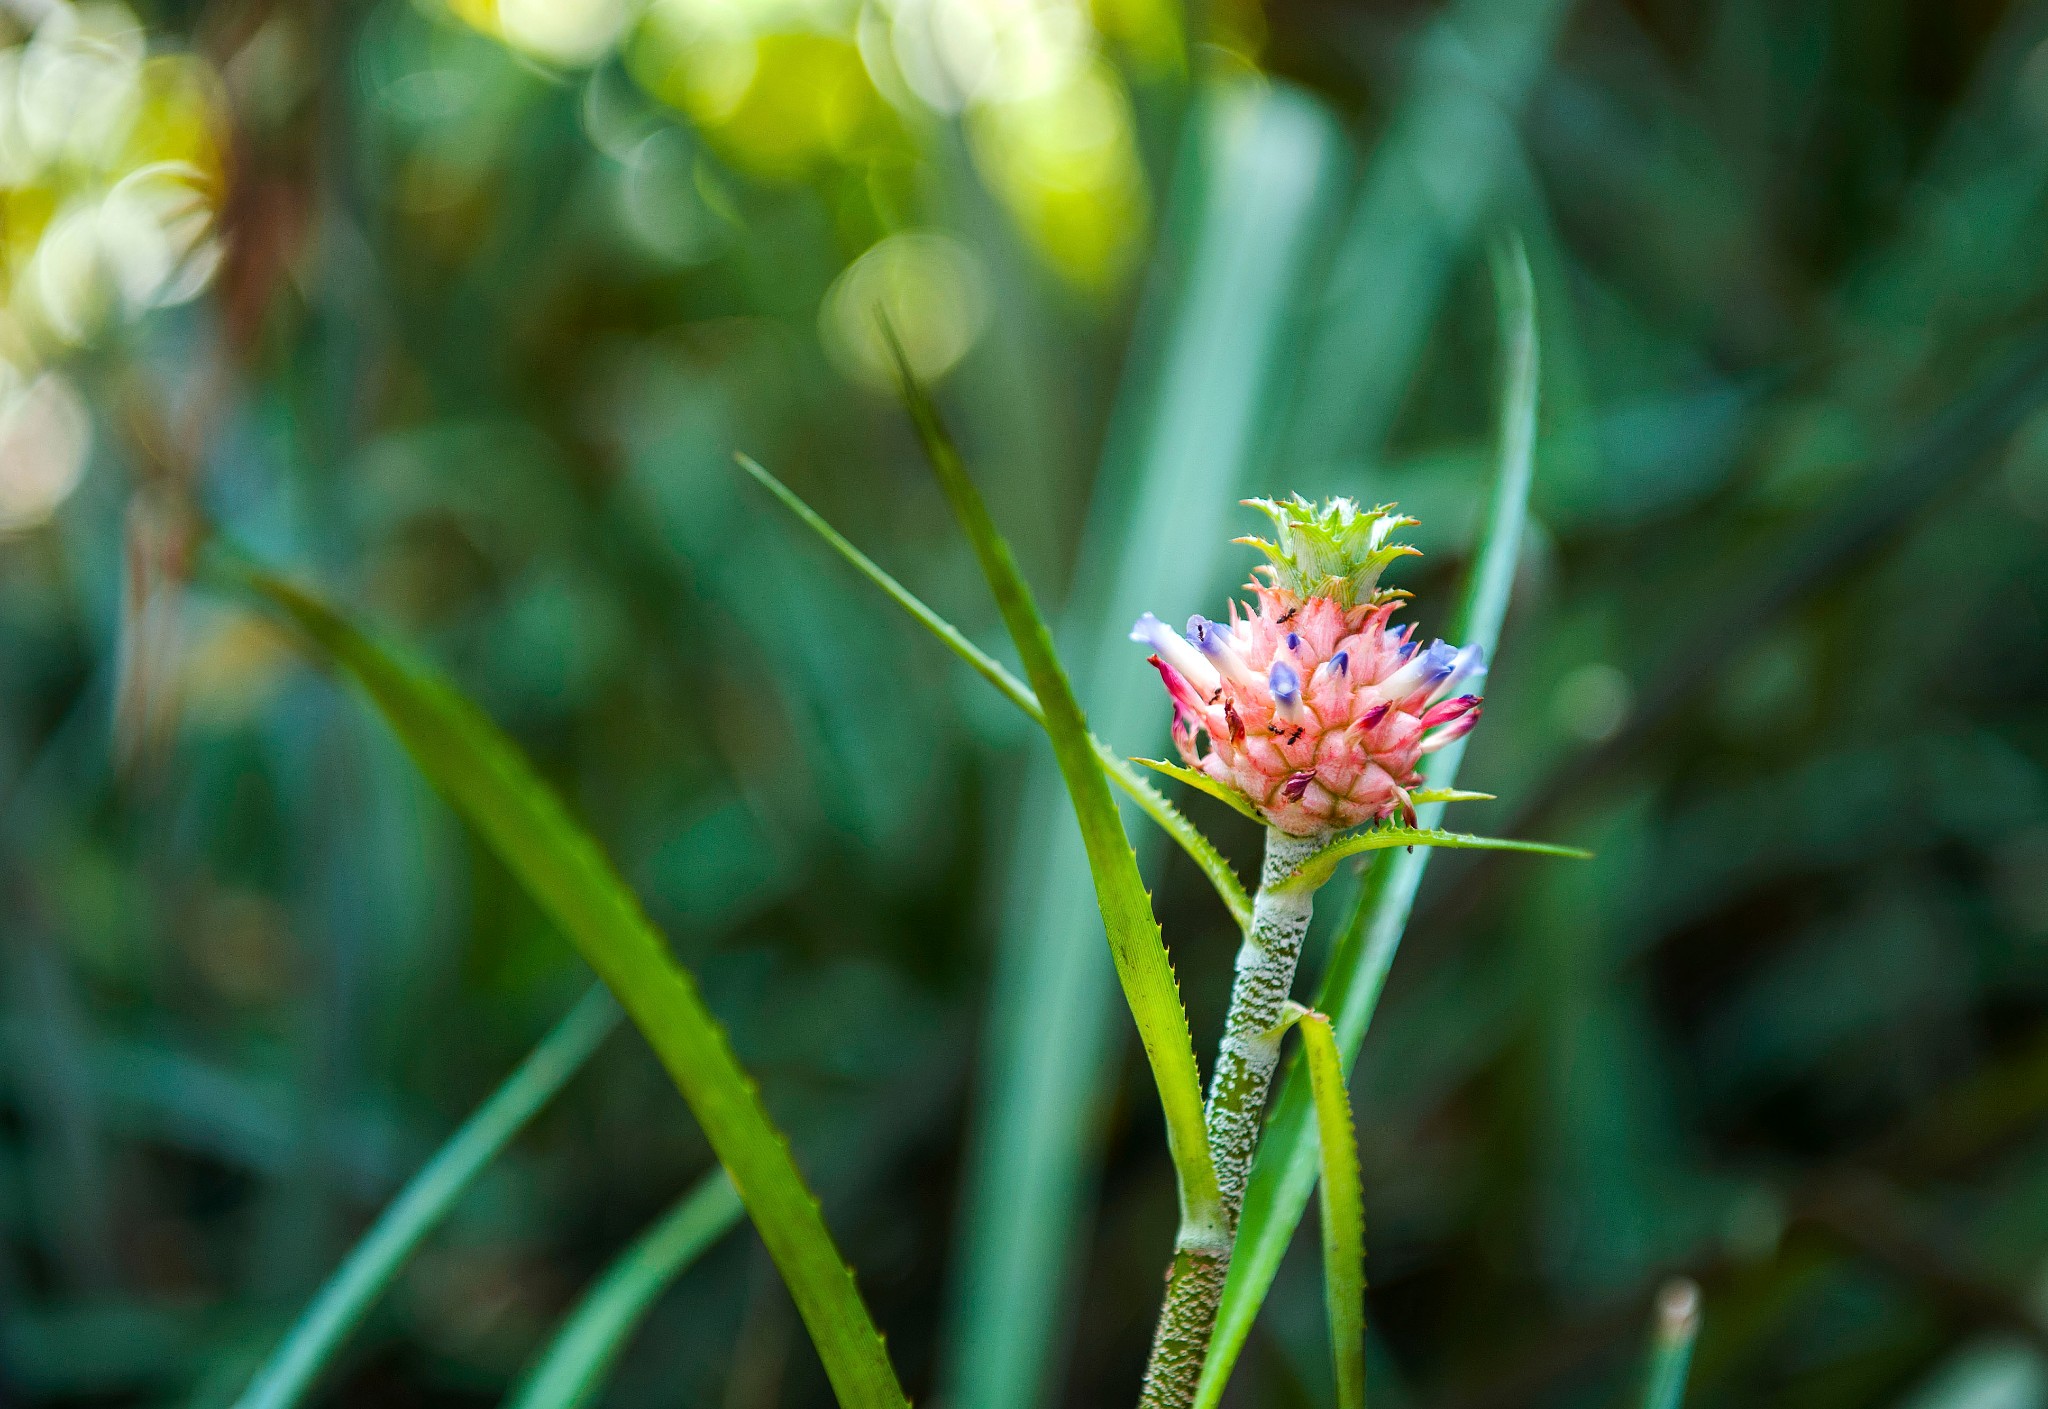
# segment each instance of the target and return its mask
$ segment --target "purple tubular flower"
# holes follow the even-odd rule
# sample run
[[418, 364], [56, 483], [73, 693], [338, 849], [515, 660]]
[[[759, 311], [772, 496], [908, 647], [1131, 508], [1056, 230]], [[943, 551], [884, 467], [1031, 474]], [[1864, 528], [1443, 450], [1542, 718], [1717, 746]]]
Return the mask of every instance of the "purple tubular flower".
[[1293, 666], [1277, 658], [1271, 665], [1268, 674], [1268, 686], [1276, 707], [1276, 714], [1283, 719], [1298, 720], [1302, 713], [1300, 675]]
[[1299, 676], [1293, 667], [1283, 661], [1275, 661], [1269, 671], [1269, 687], [1274, 697], [1283, 702], [1299, 701]]
[[1156, 655], [1175, 671], [1203, 696], [1213, 694], [1220, 682], [1217, 672], [1202, 655], [1179, 634], [1173, 631], [1149, 612], [1142, 615], [1134, 625], [1129, 639], [1150, 646]]
[[1433, 692], [1432, 700], [1447, 699], [1463, 693], [1477, 695], [1487, 672], [1484, 649], [1474, 643], [1457, 651], [1450, 671]]
[[1231, 640], [1231, 629], [1197, 614], [1188, 618], [1187, 639], [1211, 664], [1213, 672], [1242, 686], [1256, 683], [1259, 675], [1247, 666]]
[[1421, 689], [1434, 689], [1439, 682], [1449, 677], [1455, 668], [1458, 652], [1440, 640], [1432, 642], [1428, 649], [1412, 655], [1403, 666], [1382, 682], [1380, 689], [1384, 698], [1395, 700], [1403, 699]]

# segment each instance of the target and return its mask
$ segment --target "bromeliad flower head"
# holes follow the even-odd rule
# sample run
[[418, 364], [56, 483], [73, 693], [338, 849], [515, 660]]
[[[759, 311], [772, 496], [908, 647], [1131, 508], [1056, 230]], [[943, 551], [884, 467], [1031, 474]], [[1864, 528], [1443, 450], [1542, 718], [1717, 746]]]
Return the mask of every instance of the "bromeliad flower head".
[[1298, 497], [1285, 502], [1246, 500], [1273, 518], [1278, 542], [1244, 539], [1269, 557], [1248, 585], [1257, 607], [1231, 602], [1228, 624], [1194, 616], [1180, 634], [1146, 613], [1133, 628], [1132, 639], [1147, 644], [1175, 707], [1173, 736], [1185, 764], [1243, 795], [1272, 825], [1297, 836], [1342, 829], [1400, 814], [1412, 821], [1420, 758], [1469, 732], [1481, 713], [1482, 649], [1434, 641], [1424, 648], [1390, 620], [1407, 593], [1380, 589], [1378, 578], [1390, 563], [1417, 550], [1389, 540], [1394, 530], [1416, 521], [1392, 515], [1392, 505], [1362, 511], [1350, 499], [1332, 499], [1320, 509]]

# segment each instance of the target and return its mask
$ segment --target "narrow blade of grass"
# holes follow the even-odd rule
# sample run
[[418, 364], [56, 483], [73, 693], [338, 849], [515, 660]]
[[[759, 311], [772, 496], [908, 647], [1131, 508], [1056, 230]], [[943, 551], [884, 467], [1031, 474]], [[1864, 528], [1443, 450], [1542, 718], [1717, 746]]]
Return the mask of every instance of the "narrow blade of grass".
[[[737, 463], [839, 554], [1042, 728], [1046, 720], [1035, 693], [842, 535], [770, 472], [746, 454], [737, 454]], [[1103, 741], [1091, 735], [1091, 742], [1109, 777], [1191, 857], [1214, 887], [1241, 930], [1249, 923], [1251, 903], [1240, 879], [1214, 846], [1165, 796], [1152, 787]]]
[[1221, 1200], [1204, 1130], [1199, 1070], [1171, 962], [1097, 750], [1036, 603], [928, 393], [913, 375], [891, 333], [904, 399], [926, 454], [956, 517], [968, 536], [1041, 705], [1044, 723], [1076, 814], [1117, 972], [1151, 1068], [1166, 1118], [1168, 1144], [1178, 1177], [1183, 1224], [1222, 1230]]
[[1645, 1409], [1682, 1409], [1690, 1364], [1700, 1322], [1700, 1293], [1698, 1285], [1687, 1279], [1676, 1279], [1664, 1286], [1657, 1297], [1643, 1404]]
[[1327, 882], [1343, 859], [1384, 849], [1422, 847], [1520, 852], [1572, 859], [1589, 860], [1593, 854], [1585, 849], [1553, 844], [1455, 833], [1438, 828], [1380, 826], [1346, 835], [1316, 853], [1277, 885], [1280, 890], [1315, 889]]
[[743, 1205], [724, 1170], [717, 1170], [694, 1186], [611, 1263], [578, 1302], [507, 1400], [507, 1409], [582, 1409], [596, 1400], [621, 1352], [661, 1294], [703, 1253], [730, 1231], [745, 1213]]
[[377, 1218], [286, 1333], [237, 1402], [236, 1409], [285, 1409], [300, 1402], [424, 1237], [438, 1225], [475, 1178], [582, 1067], [619, 1020], [619, 1008], [600, 984], [587, 993], [422, 1167]]
[[216, 566], [294, 623], [321, 655], [360, 686], [428, 777], [521, 880], [612, 990], [670, 1073], [740, 1193], [802, 1316], [841, 1404], [860, 1409], [902, 1409], [907, 1404], [876, 1329], [787, 1145], [698, 990], [593, 838], [579, 826], [514, 746], [477, 708], [431, 671], [374, 642], [315, 597], [279, 578], [216, 551]]
[[[1519, 243], [1496, 258], [1495, 275], [1501, 304], [1503, 389], [1500, 429], [1500, 463], [1493, 500], [1459, 612], [1455, 639], [1481, 645], [1493, 658], [1515, 574], [1533, 472], [1539, 365], [1533, 282]], [[1309, 1090], [1298, 1064], [1282, 1081], [1248, 1185], [1234, 1255], [1196, 1405], [1216, 1406], [1301, 1217], [1316, 1175]], [[1375, 867], [1331, 954], [1314, 1006], [1332, 1015], [1338, 1047], [1347, 1071], [1361, 1044], [1391, 966], [1431, 852], [1423, 848], [1396, 853]], [[1431, 757], [1425, 778], [1431, 788], [1452, 788], [1468, 739], [1460, 739]], [[1435, 826], [1444, 804], [1433, 803], [1418, 809], [1418, 821]]]
[[1326, 1304], [1339, 1409], [1365, 1409], [1364, 1220], [1362, 1178], [1355, 1131], [1342, 1063], [1328, 1017], [1312, 1010], [1302, 1010], [1297, 1022], [1313, 1097], [1320, 1162], [1319, 1194], [1324, 1260]]

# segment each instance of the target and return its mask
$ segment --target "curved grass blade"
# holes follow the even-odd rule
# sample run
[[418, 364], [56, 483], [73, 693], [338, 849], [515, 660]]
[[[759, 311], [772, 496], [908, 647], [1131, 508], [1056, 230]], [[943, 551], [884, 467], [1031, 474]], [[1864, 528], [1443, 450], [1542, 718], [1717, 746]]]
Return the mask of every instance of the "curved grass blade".
[[724, 1170], [716, 1170], [691, 1189], [611, 1263], [573, 1309], [507, 1400], [507, 1409], [581, 1409], [595, 1401], [617, 1359], [657, 1299], [685, 1270], [743, 1217], [744, 1208]]
[[215, 551], [216, 560], [229, 575], [291, 620], [319, 651], [367, 694], [427, 776], [504, 860], [617, 996], [674, 1080], [739, 1191], [807, 1326], [840, 1403], [850, 1409], [905, 1409], [907, 1403], [875, 1326], [789, 1149], [696, 987], [603, 853], [495, 724], [437, 675], [372, 641], [322, 602], [286, 581]]
[[[1515, 574], [1533, 475], [1539, 365], [1535, 299], [1527, 258], [1518, 240], [1496, 255], [1494, 272], [1500, 306], [1503, 378], [1499, 462], [1494, 496], [1452, 636], [1495, 653]], [[1239, 1235], [1197, 1398], [1198, 1409], [1216, 1406], [1306, 1205], [1316, 1172], [1307, 1078], [1298, 1067], [1287, 1074], [1267, 1123], [1242, 1210]], [[1314, 1006], [1331, 1016], [1346, 1070], [1363, 1040], [1401, 938], [1431, 850], [1397, 853], [1375, 867], [1334, 947]], [[1452, 788], [1469, 736], [1430, 756], [1424, 774], [1432, 788]], [[1443, 804], [1419, 807], [1419, 821], [1435, 826]]]
[[[743, 452], [734, 455], [738, 464], [840, 555], [1042, 728], [1046, 720], [1036, 694], [843, 536], [775, 476]], [[1101, 740], [1091, 735], [1091, 742], [1109, 777], [1190, 856], [1210, 881], [1241, 931], [1250, 922], [1251, 901], [1240, 879], [1210, 841], [1180, 811]]]
[[285, 1409], [301, 1400], [425, 1236], [438, 1225], [480, 1171], [496, 1157], [524, 1125], [561, 1090], [618, 1024], [619, 1008], [600, 984], [573, 1007], [403, 1188], [360, 1239], [289, 1330], [236, 1403], [236, 1409]]
[[1300, 1035], [1315, 1108], [1320, 1165], [1319, 1192], [1324, 1260], [1326, 1304], [1339, 1409], [1365, 1409], [1364, 1222], [1362, 1179], [1355, 1132], [1341, 1060], [1328, 1017], [1295, 1004], [1295, 1025]]
[[1199, 1075], [1186, 1016], [1159, 928], [1094, 743], [1036, 602], [927, 393], [911, 372], [894, 337], [885, 326], [907, 408], [948, 501], [969, 538], [1043, 710], [1044, 724], [1075, 810], [1118, 976], [1145, 1049], [1165, 1114], [1169, 1147], [1178, 1176], [1183, 1230], [1222, 1233], [1225, 1223], [1214, 1167], [1205, 1136]]
[[1320, 850], [1276, 885], [1279, 890], [1317, 889], [1328, 881], [1342, 861], [1352, 856], [1390, 848], [1421, 847], [1522, 852], [1582, 860], [1591, 859], [1592, 853], [1584, 849], [1554, 844], [1456, 833], [1437, 828], [1381, 826], [1350, 833]]
[[1700, 1291], [1697, 1284], [1681, 1277], [1666, 1284], [1658, 1294], [1643, 1404], [1645, 1409], [1682, 1409], [1693, 1349], [1700, 1324]]

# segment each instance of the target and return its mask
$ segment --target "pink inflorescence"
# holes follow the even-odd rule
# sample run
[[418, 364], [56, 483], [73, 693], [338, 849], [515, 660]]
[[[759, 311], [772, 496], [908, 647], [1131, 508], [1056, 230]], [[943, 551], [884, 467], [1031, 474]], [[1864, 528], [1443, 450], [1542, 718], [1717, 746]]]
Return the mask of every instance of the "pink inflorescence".
[[1439, 640], [1418, 649], [1411, 626], [1394, 628], [1389, 620], [1401, 603], [1390, 593], [1297, 593], [1285, 568], [1267, 571], [1273, 582], [1251, 582], [1256, 612], [1231, 602], [1229, 625], [1192, 616], [1183, 636], [1146, 613], [1133, 628], [1132, 639], [1147, 644], [1176, 709], [1172, 733], [1184, 763], [1244, 795], [1272, 825], [1296, 836], [1347, 828], [1399, 814], [1411, 821], [1420, 758], [1469, 732], [1480, 716], [1483, 651], [1476, 645], [1457, 649]]

